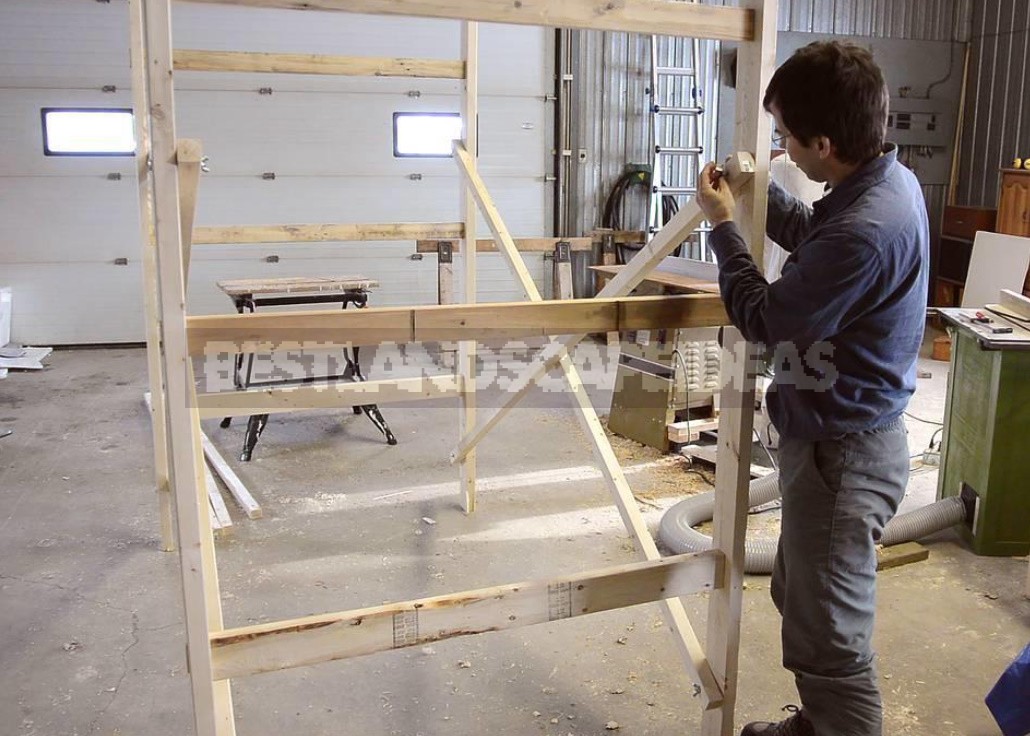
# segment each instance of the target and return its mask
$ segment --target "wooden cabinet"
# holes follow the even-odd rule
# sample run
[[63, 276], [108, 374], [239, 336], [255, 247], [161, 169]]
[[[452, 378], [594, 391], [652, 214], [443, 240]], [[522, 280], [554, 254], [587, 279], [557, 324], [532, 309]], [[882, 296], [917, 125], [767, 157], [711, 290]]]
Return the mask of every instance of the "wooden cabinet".
[[[1030, 170], [1003, 169], [1002, 173], [996, 231], [1000, 233], [1030, 237]], [[1023, 286], [1024, 294], [1030, 294], [1030, 272], [1029, 270]]]
[[931, 296], [933, 306], [955, 307], [959, 305], [969, 266], [973, 242], [978, 231], [994, 232], [996, 210], [992, 209], [949, 205], [945, 207], [938, 246], [932, 254], [933, 292]]

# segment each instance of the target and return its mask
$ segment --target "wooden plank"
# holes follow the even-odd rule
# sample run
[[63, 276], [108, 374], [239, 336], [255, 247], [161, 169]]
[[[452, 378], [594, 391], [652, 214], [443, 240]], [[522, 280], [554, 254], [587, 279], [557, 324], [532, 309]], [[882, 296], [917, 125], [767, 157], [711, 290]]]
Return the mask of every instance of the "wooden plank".
[[[673, 293], [694, 293], [699, 292], [719, 294], [719, 286], [717, 282], [710, 282], [698, 278], [670, 272], [654, 270], [644, 279], [644, 283], [656, 284], [669, 290]], [[593, 271], [610, 276], [616, 275], [626, 266], [618, 265], [599, 265], [590, 267]]]
[[[624, 296], [638, 286], [661, 261], [675, 250], [684, 239], [704, 221], [704, 214], [693, 198], [637, 254], [628, 265], [602, 289], [597, 298]], [[504, 404], [472, 432], [464, 436], [451, 456], [452, 462], [461, 461], [489, 432], [498, 423], [532, 390], [537, 381], [560, 362], [560, 356], [584, 339], [584, 334], [562, 338], [544, 350], [534, 365], [526, 369], [507, 390], [508, 397]], [[754, 172], [754, 160], [748, 153], [736, 153], [728, 159], [725, 174], [732, 190], [736, 193], [750, 180]]]
[[216, 355], [226, 353], [266, 353], [281, 350], [324, 350], [336, 345], [370, 346], [390, 342], [400, 343], [451, 340], [483, 341], [558, 334], [580, 334], [615, 330], [718, 326], [727, 322], [721, 300], [713, 295], [692, 295], [523, 302], [367, 308], [360, 310], [319, 310], [195, 316], [188, 318], [191, 355]]
[[[461, 54], [466, 66], [466, 76], [462, 88], [462, 141], [465, 149], [470, 154], [473, 168], [478, 158], [479, 101], [479, 24], [465, 20], [462, 24], [461, 39]], [[475, 426], [477, 421], [477, 358], [477, 342], [465, 340], [458, 345], [456, 371], [460, 377], [462, 390], [458, 432], [460, 438]], [[459, 484], [462, 506], [466, 514], [474, 513], [477, 500], [477, 467], [475, 454], [471, 453], [462, 458], [459, 468]], [[477, 260], [477, 248], [469, 245], [461, 255], [464, 301], [470, 304], [478, 301]], [[462, 237], [465, 243], [477, 243], [477, 213], [474, 198], [464, 185], [459, 190], [459, 203], [464, 229]]]
[[699, 419], [695, 420], [674, 422], [667, 425], [667, 435], [670, 442], [682, 444], [696, 441], [702, 432], [708, 432], [717, 430], [720, 419]]
[[367, 290], [379, 287], [379, 281], [361, 276], [347, 276], [345, 277], [296, 277], [224, 280], [216, 282], [216, 286], [224, 293], [230, 296], [273, 294], [311, 294], [341, 292], [353, 290]]
[[398, 307], [355, 310], [319, 310], [197, 316], [188, 318], [191, 355], [215, 355], [228, 352], [265, 353], [281, 350], [323, 350], [335, 345], [369, 346], [389, 342], [407, 343], [413, 341], [413, 317], [411, 308]]
[[929, 556], [929, 549], [916, 542], [907, 542], [889, 547], [881, 547], [877, 549], [877, 570], [884, 570], [926, 560]]
[[162, 362], [160, 312], [158, 301], [158, 287], [156, 242], [153, 237], [154, 218], [149, 165], [151, 150], [143, 31], [142, 0], [130, 0], [130, 64], [132, 72], [133, 115], [137, 146], [135, 159], [140, 215], [140, 242], [142, 246], [143, 293], [149, 393], [151, 397], [147, 404], [150, 413], [153, 447], [155, 484], [158, 500], [162, 551], [172, 552], [176, 547], [169, 465], [165, 410], [166, 402]]
[[245, 390], [202, 393], [197, 396], [199, 414], [202, 419], [229, 416], [242, 416], [358, 406], [368, 404], [383, 404], [430, 400], [458, 396], [461, 388], [459, 377], [452, 374], [348, 383], [317, 384]]
[[223, 529], [232, 526], [233, 522], [213, 476], [209, 468], [205, 465], [204, 472], [206, 489], [208, 498], [217, 529]]
[[[542, 238], [514, 238], [516, 249], [520, 252], [537, 252], [544, 253], [553, 251], [555, 244], [561, 241], [570, 243], [571, 250], [575, 252], [588, 252], [592, 250], [593, 240], [588, 237], [560, 238], [540, 237]], [[437, 254], [440, 241], [451, 243], [454, 252], [461, 252], [461, 241], [456, 239], [424, 239], [416, 241], [416, 252], [426, 254]], [[477, 239], [477, 253], [499, 252], [498, 245], [492, 237], [488, 239]]]
[[1001, 291], [1000, 296], [1001, 306], [1013, 313], [1023, 320], [1030, 320], [1030, 298], [1011, 290], [1006, 289]]
[[382, 77], [406, 77], [452, 79], [463, 79], [465, 73], [462, 61], [452, 60], [345, 56], [295, 53], [277, 53], [176, 49], [174, 53], [174, 69], [180, 71], [267, 73]]
[[564, 0], [560, 4], [547, 0], [521, 0], [513, 4], [510, 0], [190, 0], [194, 2], [285, 9], [339, 11], [360, 13], [440, 18], [509, 24], [588, 29], [682, 36], [733, 41], [749, 41], [753, 37], [754, 13], [746, 9], [683, 3], [672, 0], [624, 0], [600, 3], [595, 0]]
[[491, 631], [508, 630], [687, 595], [711, 589], [711, 583], [722, 564], [721, 556], [708, 552], [687, 554], [595, 570], [554, 579], [502, 585], [356, 610], [312, 616], [238, 628], [212, 635], [210, 643], [217, 679], [232, 678], [353, 657]]
[[217, 474], [243, 511], [245, 512], [249, 519], [261, 518], [263, 514], [262, 509], [238, 476], [232, 469], [207, 436], [202, 433], [201, 438], [203, 452], [211, 469]]
[[195, 227], [193, 244], [245, 244], [344, 241], [358, 242], [452, 238], [462, 237], [464, 229], [461, 223], [380, 223], [376, 224], [311, 224], [249, 225], [210, 227]]
[[197, 140], [183, 139], [177, 141], [176, 158], [179, 175], [180, 222], [183, 257], [183, 266], [184, 278], [187, 284], [191, 254], [192, 238], [203, 154], [201, 143]]
[[[674, 326], [693, 327], [714, 327], [726, 325], [730, 323], [725, 307], [720, 297], [708, 294], [688, 294], [690, 295], [668, 296], [629, 297], [618, 301], [620, 312], [617, 324], [618, 330], [648, 330]], [[608, 300], [599, 300], [604, 304]]]
[[[755, 392], [755, 372], [754, 347], [746, 343], [736, 327], [723, 330], [720, 390], [720, 415], [713, 529], [713, 549], [719, 549], [727, 557], [719, 589], [709, 597], [706, 644], [709, 660], [723, 687], [724, 699], [721, 708], [708, 710], [702, 715], [701, 736], [734, 736], [734, 714], [737, 697], [745, 551]], [[734, 150], [755, 152], [751, 172], [739, 194], [735, 217], [756, 263], [762, 268], [770, 153], [770, 119], [761, 102], [776, 64], [777, 3], [773, 0], [742, 0], [739, 5], [755, 13], [755, 41], [738, 47]]]
[[199, 424], [193, 406], [193, 373], [186, 342], [185, 289], [179, 201], [172, 73], [170, 4], [165, 0], [144, 0], [137, 18], [142, 25], [141, 47], [134, 56], [145, 60], [143, 75], [133, 81], [146, 84], [150, 128], [154, 229], [157, 246], [157, 272], [162, 346], [162, 364], [167, 396], [166, 413], [171, 486], [175, 495], [187, 652], [194, 712], [194, 729], [197, 736], [232, 736], [235, 732], [231, 695], [228, 681], [212, 686], [213, 676], [209, 634], [223, 629], [213, 542], [209, 524], [203, 474], [203, 460], [199, 448]]

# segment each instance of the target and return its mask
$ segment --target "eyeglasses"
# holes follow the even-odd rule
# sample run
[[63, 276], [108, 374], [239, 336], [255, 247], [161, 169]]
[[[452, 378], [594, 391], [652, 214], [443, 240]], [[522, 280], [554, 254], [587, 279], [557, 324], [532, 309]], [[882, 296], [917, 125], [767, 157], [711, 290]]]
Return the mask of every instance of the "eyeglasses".
[[791, 133], [782, 133], [777, 130], [773, 131], [772, 141], [776, 148], [785, 148], [785, 143], [787, 139], [791, 137]]

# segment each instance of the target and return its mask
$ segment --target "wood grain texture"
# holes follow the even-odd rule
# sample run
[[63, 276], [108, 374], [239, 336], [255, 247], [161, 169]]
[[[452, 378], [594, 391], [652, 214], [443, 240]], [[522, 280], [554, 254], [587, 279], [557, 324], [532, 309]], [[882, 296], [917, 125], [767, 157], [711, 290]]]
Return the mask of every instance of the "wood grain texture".
[[214, 355], [239, 352], [267, 353], [280, 350], [321, 349], [348, 344], [366, 346], [392, 342], [403, 343], [423, 341], [510, 339], [546, 335], [573, 335], [629, 329], [650, 329], [682, 327], [707, 327], [725, 324], [727, 320], [720, 298], [712, 294], [523, 302], [372, 308], [351, 311], [321, 310], [197, 316], [188, 318], [190, 355]]
[[411, 240], [441, 238], [446, 239], [463, 237], [465, 227], [460, 223], [378, 223], [374, 224], [302, 224], [211, 226], [194, 228], [193, 244], [245, 244], [342, 241], [364, 242], [377, 241]]
[[723, 562], [719, 553], [703, 552], [623, 565], [549, 580], [502, 585], [356, 610], [312, 616], [232, 629], [212, 634], [210, 642], [217, 680], [280, 670], [493, 631], [512, 629], [711, 590], [712, 582]]
[[441, 18], [509, 24], [589, 29], [671, 35], [734, 41], [750, 41], [754, 32], [754, 13], [747, 9], [677, 2], [673, 0], [567, 0], [520, 0], [516, 3], [509, 0], [191, 0], [197, 2], [228, 5], [306, 10], [323, 10], [375, 14]]
[[465, 74], [465, 64], [460, 61], [428, 59], [361, 57], [292, 53], [277, 53], [176, 49], [174, 53], [174, 68], [178, 71], [302, 74], [377, 77], [399, 77], [463, 79]]

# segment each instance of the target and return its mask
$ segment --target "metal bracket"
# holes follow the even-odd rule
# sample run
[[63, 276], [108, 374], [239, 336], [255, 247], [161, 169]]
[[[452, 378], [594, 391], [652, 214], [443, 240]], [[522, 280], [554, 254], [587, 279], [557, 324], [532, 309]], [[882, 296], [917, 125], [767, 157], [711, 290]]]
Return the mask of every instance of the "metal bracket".
[[453, 244], [449, 241], [437, 241], [438, 263], [453, 263]]
[[571, 243], [568, 241], [559, 241], [555, 244], [554, 253], [554, 258], [556, 263], [567, 263], [571, 262]]

